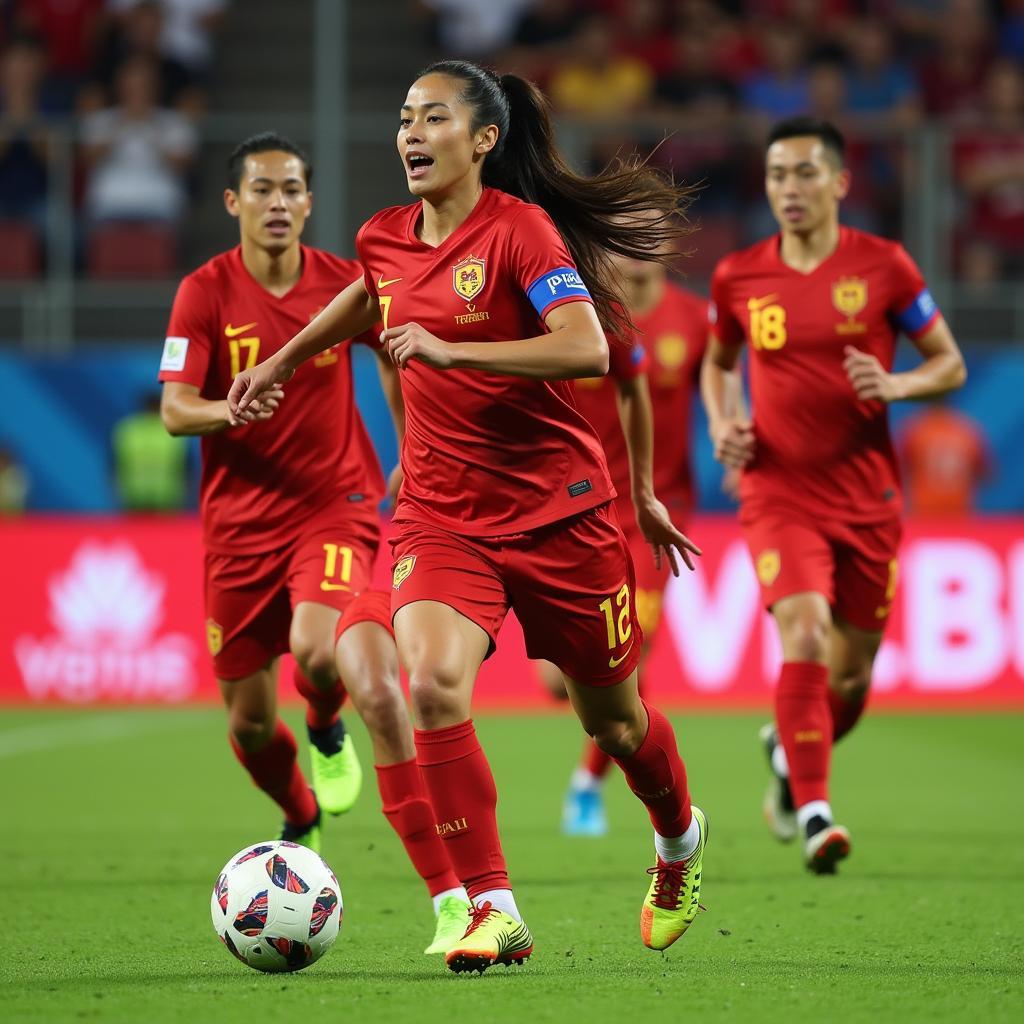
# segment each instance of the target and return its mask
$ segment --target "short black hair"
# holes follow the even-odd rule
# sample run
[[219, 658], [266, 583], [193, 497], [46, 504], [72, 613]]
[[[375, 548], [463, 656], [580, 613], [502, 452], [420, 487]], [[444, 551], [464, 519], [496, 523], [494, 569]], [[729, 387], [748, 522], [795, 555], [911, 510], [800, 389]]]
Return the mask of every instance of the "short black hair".
[[845, 163], [845, 139], [837, 127], [829, 121], [808, 116], [796, 116], [777, 122], [769, 132], [766, 143], [766, 149], [776, 142], [785, 139], [810, 136], [818, 138], [825, 149], [833, 154], [841, 168]]
[[306, 187], [311, 188], [313, 169], [309, 159], [304, 151], [290, 139], [275, 132], [267, 131], [252, 135], [238, 144], [229, 157], [227, 166], [228, 176], [227, 188], [238, 191], [244, 169], [244, 161], [247, 156], [264, 152], [279, 151], [294, 155], [303, 162]]

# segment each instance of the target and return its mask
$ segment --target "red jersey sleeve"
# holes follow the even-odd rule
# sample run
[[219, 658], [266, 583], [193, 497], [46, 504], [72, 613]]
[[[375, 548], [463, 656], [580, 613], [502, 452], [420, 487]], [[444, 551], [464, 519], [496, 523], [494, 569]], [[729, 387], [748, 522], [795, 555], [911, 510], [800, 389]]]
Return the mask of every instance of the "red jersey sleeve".
[[724, 260], [716, 266], [711, 283], [711, 299], [708, 306], [708, 327], [710, 335], [717, 339], [721, 344], [734, 346], [742, 343], [745, 337], [743, 325], [736, 319], [731, 309], [728, 282], [728, 272], [727, 265]]
[[364, 223], [357, 233], [355, 242], [357, 257], [361, 265], [364, 284], [369, 295], [376, 301], [378, 301], [378, 292], [367, 265], [364, 252], [364, 237], [373, 222], [372, 219]]
[[358, 335], [353, 338], [353, 344], [362, 344], [376, 352], [381, 350], [380, 335], [384, 329], [382, 323], [378, 322], [374, 326]]
[[894, 245], [888, 271], [891, 293], [891, 297], [888, 311], [894, 323], [911, 338], [919, 337], [932, 327], [941, 314], [928, 289], [921, 272], [905, 249], [899, 245]]
[[510, 226], [507, 243], [507, 264], [512, 275], [529, 299], [541, 320], [558, 305], [580, 300], [592, 302], [589, 292], [577, 270], [565, 243], [552, 221], [541, 208], [526, 204]]
[[182, 382], [202, 388], [206, 381], [217, 328], [211, 326], [214, 320], [207, 291], [190, 275], [180, 283], [171, 311], [158, 377], [161, 382]]
[[635, 334], [631, 333], [625, 337], [607, 334], [609, 349], [609, 376], [618, 381], [628, 381], [633, 380], [647, 372], [649, 360], [645, 348]]

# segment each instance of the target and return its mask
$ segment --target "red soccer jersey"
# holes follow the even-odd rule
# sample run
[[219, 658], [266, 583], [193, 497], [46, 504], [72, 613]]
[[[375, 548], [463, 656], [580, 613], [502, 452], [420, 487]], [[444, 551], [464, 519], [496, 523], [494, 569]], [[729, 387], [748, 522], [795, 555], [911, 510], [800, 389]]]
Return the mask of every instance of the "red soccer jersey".
[[695, 502], [691, 468], [691, 424], [692, 398], [697, 386], [707, 335], [708, 304], [706, 300], [669, 281], [658, 304], [645, 315], [634, 315], [633, 319], [649, 357], [648, 378], [652, 403], [654, 426], [654, 493], [676, 514], [689, 514]]
[[[604, 503], [615, 495], [599, 440], [572, 400], [572, 381], [546, 381], [471, 370], [438, 370], [413, 360], [401, 374], [407, 421], [402, 456], [404, 480], [394, 518], [400, 522], [425, 522], [477, 536], [498, 536], [530, 530]], [[548, 216], [539, 208], [495, 189], [485, 189], [471, 215], [436, 249], [416, 237], [421, 204], [384, 209], [364, 225], [356, 238], [367, 290], [379, 300], [384, 321], [392, 327], [412, 322], [451, 343], [511, 340], [533, 337], [544, 332], [543, 315], [564, 302], [591, 300], [564, 243]]]
[[631, 480], [628, 448], [620, 415], [618, 396], [618, 382], [634, 380], [647, 370], [647, 358], [644, 348], [635, 337], [625, 340], [609, 336], [610, 363], [608, 375], [602, 377], [582, 378], [573, 381], [575, 405], [596, 431], [605, 453], [611, 478], [618, 495], [619, 517], [631, 519], [633, 515], [631, 500]]
[[784, 265], [779, 254], [779, 235], [722, 259], [712, 276], [712, 332], [725, 346], [749, 342], [751, 395], [757, 448], [755, 459], [743, 474], [739, 491], [743, 502], [787, 502], [818, 514], [858, 522], [878, 521], [900, 511], [899, 475], [890, 438], [885, 403], [858, 400], [843, 368], [844, 348], [849, 345], [875, 356], [887, 370], [891, 369], [898, 330], [916, 337], [930, 329], [939, 314], [918, 269], [901, 245], [843, 226], [836, 251], [808, 275]]
[[[377, 504], [385, 488], [376, 456], [354, 401], [349, 340], [345, 340], [300, 367], [287, 385], [281, 406], [271, 419], [202, 437], [201, 508], [206, 548], [219, 553], [256, 553], [275, 549], [293, 540], [303, 521], [332, 502]], [[359, 264], [303, 245], [301, 279], [283, 298], [277, 298], [258, 285], [243, 265], [240, 246], [217, 256], [183, 279], [174, 301], [159, 376], [160, 381], [178, 381], [198, 386], [202, 397], [213, 400], [225, 398], [235, 375], [277, 351], [361, 272]], [[377, 346], [376, 336], [368, 335], [356, 339]]]

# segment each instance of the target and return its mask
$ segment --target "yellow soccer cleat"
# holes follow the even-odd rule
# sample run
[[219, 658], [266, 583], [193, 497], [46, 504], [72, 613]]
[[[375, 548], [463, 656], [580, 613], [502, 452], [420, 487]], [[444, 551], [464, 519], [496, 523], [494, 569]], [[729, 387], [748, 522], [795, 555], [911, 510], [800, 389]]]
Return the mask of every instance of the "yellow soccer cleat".
[[514, 963], [520, 965], [531, 955], [533, 948], [532, 936], [525, 924], [516, 920], [511, 915], [493, 908], [490, 902], [485, 901], [478, 906], [471, 906], [469, 926], [446, 955], [446, 964], [451, 971], [458, 973], [475, 970], [481, 973], [489, 967], [499, 964], [508, 966]]
[[708, 836], [708, 827], [705, 815], [698, 807], [692, 807], [692, 813], [699, 826], [699, 840], [695, 851], [688, 858], [668, 864], [657, 857], [655, 866], [647, 871], [653, 879], [642, 908], [640, 923], [642, 940], [647, 947], [658, 950], [665, 950], [684, 934], [696, 917], [700, 907], [699, 899], [701, 879], [702, 859]]
[[436, 928], [432, 943], [424, 950], [425, 955], [446, 954], [462, 939], [470, 922], [471, 904], [455, 896], [447, 896], [441, 899], [437, 915]]
[[317, 745], [311, 742], [309, 747], [310, 755], [312, 787], [323, 810], [333, 815], [345, 813], [353, 807], [359, 795], [362, 784], [362, 769], [351, 735], [344, 732], [336, 753], [329, 755], [322, 752]]

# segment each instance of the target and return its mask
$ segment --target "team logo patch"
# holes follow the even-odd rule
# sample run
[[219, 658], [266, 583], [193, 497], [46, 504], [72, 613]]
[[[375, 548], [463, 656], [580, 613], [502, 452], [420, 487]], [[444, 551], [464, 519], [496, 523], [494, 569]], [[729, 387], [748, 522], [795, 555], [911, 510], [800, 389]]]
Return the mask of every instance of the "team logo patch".
[[685, 339], [682, 335], [670, 333], [657, 338], [654, 346], [656, 359], [660, 365], [670, 370], [675, 370], [682, 366], [686, 359], [687, 351], [687, 344]]
[[457, 295], [468, 301], [476, 297], [484, 287], [485, 281], [485, 260], [471, 255], [453, 266], [453, 287]]
[[781, 566], [780, 552], [776, 549], [766, 549], [759, 554], [756, 561], [756, 572], [761, 585], [767, 587], [774, 583], [779, 573]]
[[212, 619], [207, 619], [206, 624], [206, 633], [209, 652], [211, 656], [215, 657], [219, 654], [223, 647], [223, 628]]
[[402, 584], [411, 574], [414, 568], [416, 560], [416, 556], [408, 556], [399, 560], [395, 565], [393, 572], [393, 589], [398, 590]]
[[189, 343], [188, 337], [176, 336], [166, 336], [159, 370], [163, 371], [176, 372], [184, 371]]
[[835, 307], [840, 313], [849, 318], [854, 317], [864, 309], [867, 303], [868, 290], [866, 281], [856, 277], [844, 277], [833, 283], [832, 288], [832, 300]]

